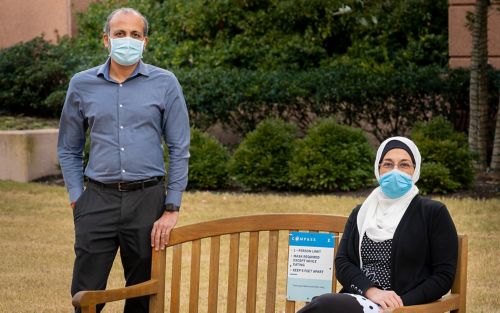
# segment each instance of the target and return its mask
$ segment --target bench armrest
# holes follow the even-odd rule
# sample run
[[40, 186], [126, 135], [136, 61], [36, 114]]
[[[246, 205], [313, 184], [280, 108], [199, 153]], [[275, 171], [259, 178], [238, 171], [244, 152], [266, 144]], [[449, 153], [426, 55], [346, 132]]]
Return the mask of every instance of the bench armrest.
[[382, 313], [441, 313], [446, 312], [457, 309], [459, 306], [459, 294], [449, 294], [444, 296], [440, 299], [434, 302], [426, 304], [398, 307], [400, 308], [393, 308], [385, 309]]
[[109, 290], [89, 291], [81, 291], [75, 294], [72, 300], [73, 306], [77, 307], [90, 306], [115, 301], [149, 295], [157, 293], [159, 284], [156, 279], [152, 279], [145, 282], [127, 287]]

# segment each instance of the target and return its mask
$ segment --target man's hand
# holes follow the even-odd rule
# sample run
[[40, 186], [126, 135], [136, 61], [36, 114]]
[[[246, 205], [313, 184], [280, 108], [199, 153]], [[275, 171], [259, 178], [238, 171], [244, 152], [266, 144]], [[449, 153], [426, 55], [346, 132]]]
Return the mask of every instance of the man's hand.
[[166, 212], [153, 224], [151, 235], [151, 245], [157, 250], [163, 250], [168, 243], [169, 239], [170, 231], [175, 227], [178, 218], [179, 212], [173, 211], [175, 212]]
[[372, 301], [382, 307], [382, 309], [399, 307], [403, 306], [402, 300], [394, 291], [382, 290], [375, 287], [371, 287], [365, 292], [365, 296]]
[[76, 203], [76, 201], [74, 201], [70, 203], [71, 208], [74, 209], [75, 209]]

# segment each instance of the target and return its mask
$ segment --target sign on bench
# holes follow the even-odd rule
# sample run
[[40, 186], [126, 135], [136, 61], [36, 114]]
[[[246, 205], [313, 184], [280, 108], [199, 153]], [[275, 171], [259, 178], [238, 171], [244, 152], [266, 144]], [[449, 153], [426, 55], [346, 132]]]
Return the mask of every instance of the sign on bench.
[[289, 300], [310, 302], [313, 297], [332, 292], [333, 256], [334, 258], [334, 235], [325, 233], [290, 232], [289, 243], [288, 278], [287, 283], [287, 299]]

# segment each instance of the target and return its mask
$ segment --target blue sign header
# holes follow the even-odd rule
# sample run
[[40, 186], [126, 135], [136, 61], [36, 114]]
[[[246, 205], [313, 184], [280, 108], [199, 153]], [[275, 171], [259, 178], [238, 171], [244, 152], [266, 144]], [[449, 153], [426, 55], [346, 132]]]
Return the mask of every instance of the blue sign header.
[[317, 247], [334, 248], [334, 234], [324, 233], [317, 233], [295, 232], [290, 232], [289, 237], [289, 246], [302, 246]]

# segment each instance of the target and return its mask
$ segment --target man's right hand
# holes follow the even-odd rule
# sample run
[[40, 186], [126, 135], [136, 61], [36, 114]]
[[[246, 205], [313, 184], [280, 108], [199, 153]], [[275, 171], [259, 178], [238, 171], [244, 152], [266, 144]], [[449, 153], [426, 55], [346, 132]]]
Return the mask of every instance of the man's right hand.
[[74, 209], [75, 209], [76, 203], [76, 201], [74, 201], [70, 203], [71, 208]]
[[168, 243], [169, 238], [171, 230], [174, 228], [177, 223], [179, 212], [177, 211], [165, 211], [161, 217], [154, 223], [151, 233], [151, 243], [153, 247], [154, 247], [156, 251], [163, 250]]
[[401, 298], [393, 291], [386, 290], [382, 290], [375, 287], [372, 287], [365, 291], [365, 296], [372, 301], [382, 307], [382, 309], [400, 307], [404, 305]]

